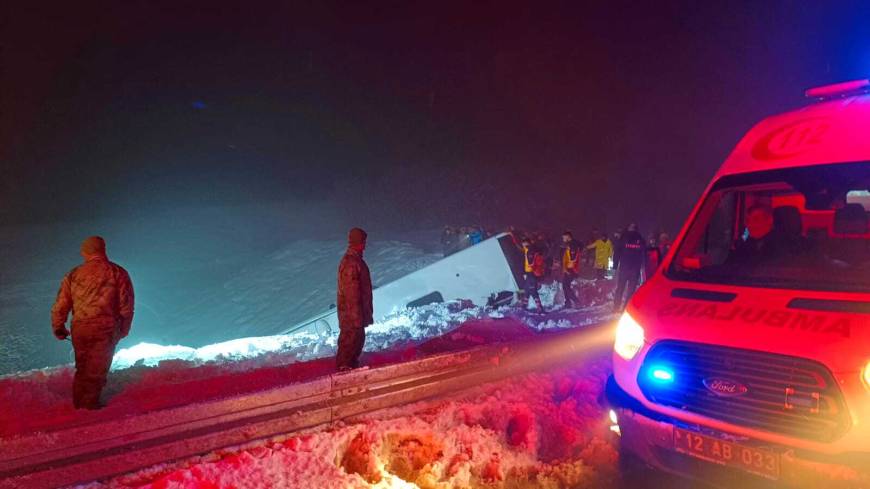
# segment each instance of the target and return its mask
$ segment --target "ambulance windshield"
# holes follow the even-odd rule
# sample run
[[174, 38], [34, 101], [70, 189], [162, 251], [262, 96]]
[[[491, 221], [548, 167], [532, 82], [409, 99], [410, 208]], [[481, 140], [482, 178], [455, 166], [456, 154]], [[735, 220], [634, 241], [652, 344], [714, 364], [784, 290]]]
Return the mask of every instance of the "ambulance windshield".
[[742, 174], [724, 177], [715, 184], [685, 236], [666, 274], [672, 279], [760, 287], [835, 291], [870, 292], [870, 163], [849, 163], [803, 167]]

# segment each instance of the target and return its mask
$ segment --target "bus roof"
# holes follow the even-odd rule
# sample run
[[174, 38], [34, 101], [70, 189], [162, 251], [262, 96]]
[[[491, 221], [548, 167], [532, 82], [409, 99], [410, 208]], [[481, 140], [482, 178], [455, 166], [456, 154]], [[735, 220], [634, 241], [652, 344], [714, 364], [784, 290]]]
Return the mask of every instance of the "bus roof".
[[720, 168], [715, 177], [755, 171], [843, 162], [870, 161], [870, 93], [820, 102], [794, 111], [770, 117], [761, 121], [744, 136]]

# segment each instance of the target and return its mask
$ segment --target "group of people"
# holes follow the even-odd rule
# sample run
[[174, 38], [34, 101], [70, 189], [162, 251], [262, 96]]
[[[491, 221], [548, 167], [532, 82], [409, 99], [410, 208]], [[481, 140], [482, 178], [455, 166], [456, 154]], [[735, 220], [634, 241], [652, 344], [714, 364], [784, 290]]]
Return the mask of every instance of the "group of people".
[[[65, 275], [51, 310], [51, 323], [54, 336], [59, 340], [71, 339], [75, 354], [75, 370], [72, 393], [73, 404], [76, 409], [96, 410], [104, 406], [101, 396], [118, 342], [130, 333], [134, 312], [134, 296], [133, 285], [127, 270], [108, 260], [105, 240], [97, 235], [85, 239], [79, 249], [84, 262]], [[337, 310], [340, 331], [335, 364], [340, 371], [358, 367], [365, 340], [365, 328], [373, 323], [373, 304], [371, 275], [363, 256], [366, 247], [367, 235], [363, 229], [353, 228], [348, 235], [348, 247], [338, 267]], [[71, 312], [72, 318], [68, 329], [67, 322]]]
[[447, 226], [444, 227], [441, 235], [441, 242], [443, 254], [445, 257], [467, 248], [476, 245], [491, 236], [482, 226], [475, 225], [473, 226], [463, 226], [459, 227]]
[[614, 294], [614, 310], [621, 311], [639, 284], [653, 275], [670, 248], [670, 237], [665, 233], [649, 235], [645, 240], [635, 224], [631, 223], [626, 230], [617, 230], [611, 238], [604, 232], [595, 229], [584, 243], [576, 239], [571, 231], [566, 231], [562, 234], [560, 244], [556, 248], [544, 233], [523, 234], [519, 239], [515, 228], [508, 229], [522, 257], [523, 282], [519, 301], [520, 307], [527, 308], [529, 300], [534, 300], [538, 312], [545, 312], [538, 292], [541, 281], [546, 279], [555, 270], [559, 270], [565, 308], [570, 308], [578, 304], [572, 285], [585, 269], [591, 269], [593, 279], [604, 279], [612, 269], [615, 273], [616, 287]]
[[[84, 240], [80, 248], [84, 263], [71, 270], [63, 279], [51, 312], [52, 331], [60, 341], [71, 337], [75, 353], [75, 373], [73, 381], [73, 403], [76, 408], [97, 409], [102, 407], [101, 397], [117, 343], [130, 333], [134, 310], [134, 295], [132, 281], [124, 268], [108, 260], [105, 241], [98, 235]], [[605, 233], [595, 232], [587, 243], [579, 243], [570, 231], [565, 231], [557, 248], [543, 233], [518, 237], [515, 229], [509, 231], [522, 255], [523, 285], [519, 303], [525, 308], [531, 298], [540, 312], [544, 310], [538, 290], [541, 281], [549, 276], [558, 263], [566, 308], [578, 304], [571, 286], [583, 270], [584, 256], [590, 257], [596, 278], [604, 278], [612, 262], [616, 271], [615, 309], [621, 310], [627, 298], [635, 291], [645, 269], [647, 276], [657, 267], [669, 244], [666, 240], [644, 239], [632, 223], [625, 233], [617, 232], [611, 240]], [[371, 274], [363, 258], [368, 234], [363, 229], [353, 228], [348, 235], [348, 247], [338, 267], [337, 310], [340, 331], [335, 364], [340, 371], [358, 367], [365, 340], [365, 328], [373, 323], [373, 307]], [[481, 227], [474, 227], [461, 232], [480, 235], [468, 240], [483, 240], [486, 233]], [[72, 317], [70, 328], [66, 326], [70, 313]]]

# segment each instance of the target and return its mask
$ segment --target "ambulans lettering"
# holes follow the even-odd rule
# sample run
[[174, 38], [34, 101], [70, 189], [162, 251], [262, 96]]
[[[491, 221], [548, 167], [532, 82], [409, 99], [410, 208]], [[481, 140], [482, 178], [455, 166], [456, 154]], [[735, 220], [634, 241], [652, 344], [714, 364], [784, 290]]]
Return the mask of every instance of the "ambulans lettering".
[[767, 316], [765, 321], [768, 326], [775, 327], [784, 327], [787, 323], [791, 316], [792, 312], [782, 311], [771, 311]]
[[836, 318], [826, 315], [784, 310], [771, 310], [764, 308], [699, 303], [695, 302], [671, 302], [664, 305], [658, 312], [658, 316], [662, 318], [673, 317], [682, 317], [696, 319], [704, 319], [723, 322], [737, 321], [749, 325], [762, 325], [767, 327], [806, 332], [837, 335], [846, 338], [851, 336], [851, 324], [848, 318]]
[[824, 316], [809, 316], [798, 312], [793, 322], [795, 329], [799, 329], [805, 331], [819, 331], [825, 321]]

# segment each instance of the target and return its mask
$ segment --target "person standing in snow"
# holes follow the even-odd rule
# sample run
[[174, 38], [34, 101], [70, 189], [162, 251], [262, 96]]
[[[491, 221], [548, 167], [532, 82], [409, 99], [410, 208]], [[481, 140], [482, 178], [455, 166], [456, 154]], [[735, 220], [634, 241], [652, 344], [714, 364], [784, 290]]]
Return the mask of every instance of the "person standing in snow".
[[538, 278], [549, 277], [553, 268], [554, 258], [553, 253], [554, 249], [553, 244], [548, 235], [543, 232], [538, 232], [535, 237], [534, 244], [537, 252], [542, 254], [544, 262], [544, 274]]
[[521, 242], [520, 234], [517, 229], [513, 226], [509, 226], [505, 232], [510, 236], [512, 244], [514, 245], [516, 249], [521, 250], [522, 247]]
[[580, 244], [575, 241], [570, 231], [564, 231], [562, 238], [563, 243], [561, 248], [562, 254], [562, 283], [563, 293], [565, 300], [565, 307], [568, 308], [577, 305], [577, 300], [572, 287], [573, 281], [579, 276], [581, 265], [581, 249]]
[[[117, 342], [129, 334], [134, 312], [134, 294], [131, 279], [124, 268], [107, 259], [105, 241], [100, 236], [93, 236], [84, 240], [79, 251], [85, 263], [70, 271], [63, 279], [51, 312], [52, 329], [57, 340], [64, 340], [71, 335], [75, 356], [75, 372], [73, 382], [73, 404], [76, 409], [98, 409], [104, 406], [99, 398], [105, 385]], [[65, 327], [70, 311], [72, 315], [70, 330]]]
[[647, 246], [645, 254], [645, 260], [643, 272], [643, 282], [646, 282], [655, 272], [661, 262], [662, 257], [661, 250], [656, 240], [655, 235], [649, 235], [647, 239]]
[[482, 230], [479, 226], [472, 226], [469, 230], [469, 241], [471, 246], [477, 245], [483, 241], [484, 237]]
[[621, 256], [623, 248], [623, 239], [624, 231], [620, 227], [613, 235], [611, 241], [613, 249], [613, 269], [616, 271], [619, 267]]
[[660, 250], [660, 254], [662, 259], [667, 255], [669, 251], [671, 246], [671, 242], [670, 237], [666, 232], [662, 232], [659, 236], [658, 241], [659, 248]]
[[471, 246], [470, 228], [466, 226], [459, 227], [457, 238], [457, 245], [454, 251], [461, 251]]
[[445, 226], [441, 236], [441, 243], [444, 257], [448, 256], [455, 252], [456, 250], [458, 238], [457, 231], [453, 228], [449, 226]]
[[635, 223], [631, 223], [622, 237], [619, 266], [617, 272], [617, 284], [614, 296], [614, 310], [618, 312], [622, 311], [638, 285], [640, 275], [645, 259], [646, 244]]
[[612, 243], [608, 238], [606, 233], [600, 233], [596, 240], [594, 241], [585, 248], [588, 250], [593, 250], [593, 264], [596, 279], [604, 279], [610, 260], [614, 256], [614, 251]]
[[539, 286], [539, 281], [545, 274], [545, 259], [539, 248], [532, 244], [530, 237], [523, 237], [522, 242], [523, 268], [524, 272], [523, 278], [524, 282], [523, 287], [525, 293], [520, 303], [522, 308], [526, 309], [528, 305], [528, 301], [530, 297], [534, 299], [538, 308], [538, 312], [544, 312], [544, 310], [538, 290]]
[[341, 371], [359, 367], [359, 358], [362, 352], [365, 340], [365, 328], [373, 323], [373, 306], [371, 277], [369, 269], [363, 258], [367, 237], [366, 232], [358, 228], [352, 228], [349, 233], [347, 250], [340, 263], [338, 271], [337, 308], [340, 332], [336, 357], [336, 367]]

